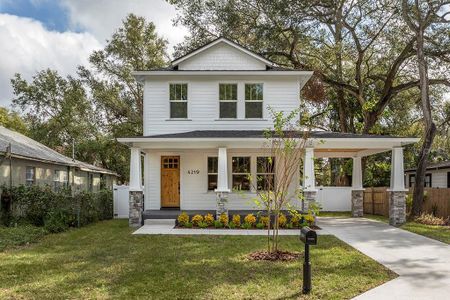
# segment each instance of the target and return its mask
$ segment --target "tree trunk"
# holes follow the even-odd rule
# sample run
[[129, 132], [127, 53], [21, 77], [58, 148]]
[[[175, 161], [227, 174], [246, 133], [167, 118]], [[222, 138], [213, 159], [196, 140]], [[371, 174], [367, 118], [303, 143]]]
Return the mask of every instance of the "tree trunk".
[[413, 198], [412, 216], [419, 216], [422, 211], [424, 184], [427, 162], [431, 148], [436, 132], [436, 126], [433, 121], [431, 111], [431, 106], [429, 96], [429, 91], [428, 68], [424, 52], [424, 33], [425, 29], [422, 24], [420, 24], [417, 33], [417, 53], [420, 82], [421, 103], [425, 128], [423, 142], [420, 153], [419, 160], [416, 172], [416, 180]]

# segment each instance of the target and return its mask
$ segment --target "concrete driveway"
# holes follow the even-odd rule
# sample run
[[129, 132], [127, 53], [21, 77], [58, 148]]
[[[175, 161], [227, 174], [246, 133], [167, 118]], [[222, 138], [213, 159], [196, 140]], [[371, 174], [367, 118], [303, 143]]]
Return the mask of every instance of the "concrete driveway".
[[355, 298], [356, 299], [450, 299], [450, 245], [445, 244], [380, 222], [362, 218], [357, 219], [351, 218], [346, 219], [332, 218], [320, 218], [318, 225], [330, 233], [397, 273], [399, 277], [367, 292]]

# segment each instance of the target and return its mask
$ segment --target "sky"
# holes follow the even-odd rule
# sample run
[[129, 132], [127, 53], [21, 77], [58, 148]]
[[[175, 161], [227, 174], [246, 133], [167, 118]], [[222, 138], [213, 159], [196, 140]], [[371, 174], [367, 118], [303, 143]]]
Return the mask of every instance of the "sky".
[[102, 48], [109, 37], [120, 26], [123, 19], [130, 13], [142, 16], [155, 24], [157, 32], [169, 41], [169, 53], [172, 53], [173, 46], [181, 42], [187, 33], [186, 28], [173, 26], [172, 20], [176, 15], [176, 9], [163, 0], [21, 0], [0, 0], [0, 106], [10, 106], [13, 95], [10, 80], [16, 72], [22, 74], [24, 78], [30, 80], [35, 73], [46, 68], [55, 69], [63, 75], [75, 74], [78, 65], [86, 65], [89, 54], [93, 51]]

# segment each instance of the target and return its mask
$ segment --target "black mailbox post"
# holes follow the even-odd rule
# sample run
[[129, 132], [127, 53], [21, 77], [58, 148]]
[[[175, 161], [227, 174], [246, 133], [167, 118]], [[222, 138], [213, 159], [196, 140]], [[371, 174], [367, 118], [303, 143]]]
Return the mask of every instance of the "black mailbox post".
[[302, 294], [309, 294], [311, 290], [311, 267], [309, 251], [309, 245], [317, 245], [317, 233], [313, 230], [308, 227], [303, 227], [300, 232], [300, 239], [305, 245], [304, 259], [303, 270], [303, 285]]

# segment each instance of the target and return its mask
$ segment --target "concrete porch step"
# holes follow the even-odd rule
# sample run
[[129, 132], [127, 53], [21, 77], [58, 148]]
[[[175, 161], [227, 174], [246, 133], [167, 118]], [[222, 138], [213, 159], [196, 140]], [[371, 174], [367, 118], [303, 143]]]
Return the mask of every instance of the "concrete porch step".
[[175, 219], [145, 219], [144, 221], [144, 225], [152, 225], [169, 226], [175, 226]]

